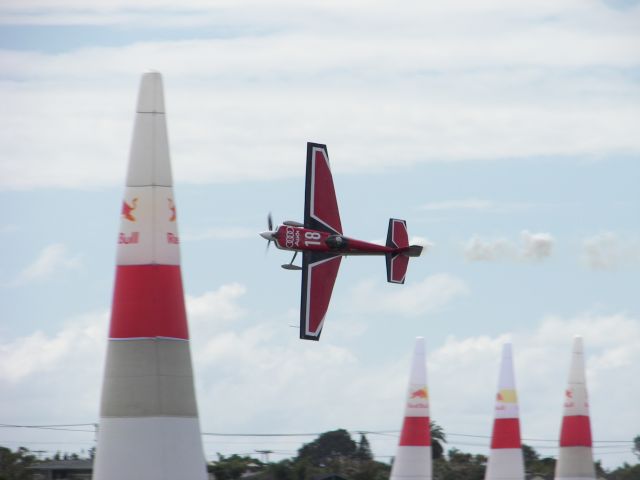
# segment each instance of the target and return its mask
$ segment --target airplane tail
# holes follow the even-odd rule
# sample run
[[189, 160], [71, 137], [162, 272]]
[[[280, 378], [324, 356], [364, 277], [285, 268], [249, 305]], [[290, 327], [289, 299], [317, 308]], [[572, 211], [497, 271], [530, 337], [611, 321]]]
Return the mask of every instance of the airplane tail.
[[423, 247], [418, 245], [409, 245], [409, 241], [406, 221], [392, 218], [389, 222], [386, 244], [387, 247], [394, 248], [396, 251], [385, 255], [387, 276], [387, 281], [391, 283], [396, 283], [403, 284], [404, 282], [409, 261], [409, 257], [417, 257], [421, 255]]

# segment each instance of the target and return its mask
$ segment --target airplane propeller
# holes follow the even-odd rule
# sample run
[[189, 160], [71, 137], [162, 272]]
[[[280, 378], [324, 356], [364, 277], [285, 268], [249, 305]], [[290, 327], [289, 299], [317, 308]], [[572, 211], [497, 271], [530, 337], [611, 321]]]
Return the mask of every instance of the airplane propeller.
[[267, 247], [266, 245], [265, 253], [268, 252], [271, 243], [274, 239], [273, 224], [273, 220], [271, 212], [269, 212], [267, 217], [268, 231], [264, 232], [263, 231], [260, 235], [264, 238], [268, 240]]

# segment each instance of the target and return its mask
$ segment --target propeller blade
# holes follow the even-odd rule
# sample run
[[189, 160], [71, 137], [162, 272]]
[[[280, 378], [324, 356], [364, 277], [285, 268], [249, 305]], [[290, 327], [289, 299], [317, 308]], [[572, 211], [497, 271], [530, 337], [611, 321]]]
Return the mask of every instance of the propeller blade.
[[270, 213], [269, 211], [267, 220], [268, 222], [268, 227], [269, 231], [273, 231], [273, 221], [271, 211]]

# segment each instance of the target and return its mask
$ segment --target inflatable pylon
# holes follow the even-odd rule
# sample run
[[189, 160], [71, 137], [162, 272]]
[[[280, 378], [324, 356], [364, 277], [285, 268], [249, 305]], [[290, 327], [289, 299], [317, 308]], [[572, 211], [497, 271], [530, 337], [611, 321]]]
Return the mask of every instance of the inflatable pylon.
[[582, 338], [576, 335], [574, 342], [567, 389], [565, 391], [563, 417], [560, 436], [560, 445], [558, 459], [556, 465], [555, 480], [591, 480], [596, 478], [592, 450], [592, 442], [587, 391], [586, 384], [585, 367]]
[[511, 344], [507, 343], [503, 345], [501, 364], [498, 383], [498, 391], [496, 396], [495, 411], [490, 453], [485, 474], [485, 480], [524, 480], [525, 476], [523, 455], [521, 444], [519, 412], [513, 365]]
[[399, 443], [391, 472], [390, 480], [432, 480], [432, 458], [429, 405], [429, 395], [427, 384], [425, 349], [423, 337], [417, 337], [415, 343], [409, 383], [406, 400], [404, 418]]
[[93, 480], [205, 480], [207, 475], [196, 402], [180, 264], [179, 240], [166, 126], [162, 80], [160, 73], [143, 74], [140, 86], [118, 240], [116, 274], [102, 395], [100, 419]]

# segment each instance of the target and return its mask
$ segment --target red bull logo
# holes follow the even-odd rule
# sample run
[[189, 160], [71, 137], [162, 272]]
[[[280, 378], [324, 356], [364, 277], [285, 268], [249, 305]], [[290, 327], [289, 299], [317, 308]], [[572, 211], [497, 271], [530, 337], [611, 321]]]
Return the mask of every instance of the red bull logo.
[[415, 389], [411, 388], [409, 392], [409, 399], [407, 403], [407, 408], [426, 409], [429, 407], [428, 400], [428, 391], [426, 386], [421, 388]]
[[421, 388], [410, 393], [410, 399], [427, 399], [428, 397], [428, 392], [426, 387]]
[[570, 388], [565, 390], [565, 398], [564, 407], [574, 407], [576, 404], [576, 400], [578, 405], [582, 402], [583, 406], [588, 408], [589, 404], [587, 394], [585, 390], [581, 396], [578, 392], [577, 399], [574, 395], [575, 392]]
[[510, 403], [517, 403], [517, 395], [515, 390], [511, 389], [502, 389], [497, 393], [496, 398], [497, 402]]
[[575, 405], [573, 399], [573, 391], [570, 389], [566, 389], [565, 392], [565, 398], [564, 407], [565, 407], [569, 408], [574, 406]]
[[133, 232], [129, 235], [127, 235], [121, 232], [119, 235], [118, 240], [118, 244], [135, 244], [139, 243], [139, 232]]
[[177, 245], [179, 244], [179, 237], [176, 235], [170, 232], [168, 232], [167, 235], [167, 243]]
[[176, 210], [175, 205], [172, 199], [170, 197], [168, 200], [169, 209], [171, 213], [169, 220], [171, 222], [175, 222], [176, 220]]
[[123, 201], [122, 209], [121, 214], [123, 218], [129, 221], [133, 222], [137, 221], [132, 212], [137, 208], [138, 199], [137, 197], [132, 200], [130, 204], [125, 201]]

